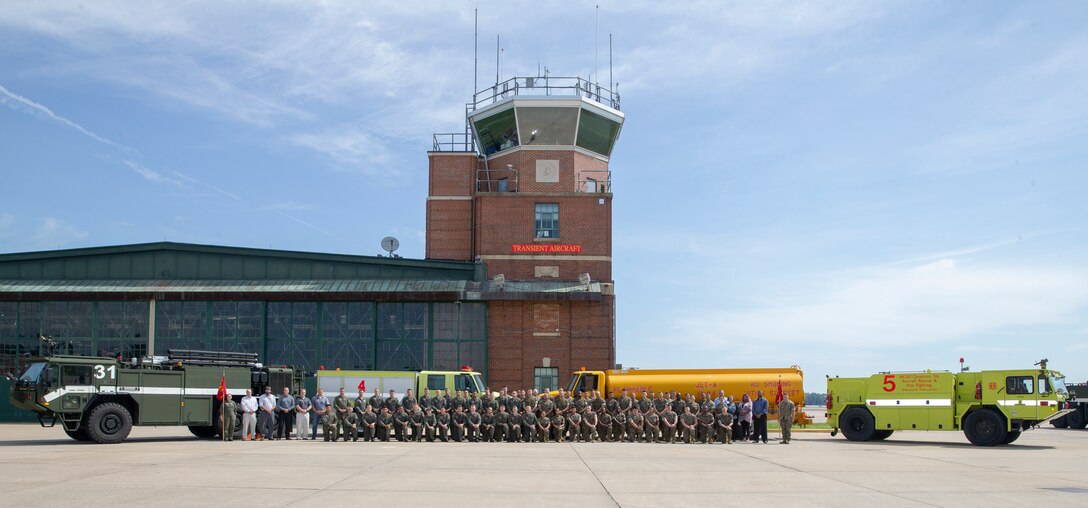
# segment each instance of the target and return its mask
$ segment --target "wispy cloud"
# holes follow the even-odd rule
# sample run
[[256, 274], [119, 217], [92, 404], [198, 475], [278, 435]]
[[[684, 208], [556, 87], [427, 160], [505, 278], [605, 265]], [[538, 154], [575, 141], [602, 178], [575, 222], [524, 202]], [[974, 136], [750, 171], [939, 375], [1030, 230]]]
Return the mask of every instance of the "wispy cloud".
[[325, 155], [337, 164], [342, 170], [357, 172], [371, 176], [394, 177], [400, 175], [400, 171], [391, 165], [392, 158], [385, 142], [379, 141], [375, 135], [358, 129], [345, 128], [328, 130], [318, 133], [308, 133], [292, 135], [289, 139], [293, 144], [311, 149]]
[[31, 235], [28, 244], [28, 248], [35, 249], [50, 249], [59, 248], [74, 242], [85, 239], [89, 236], [87, 232], [63, 220], [53, 217], [44, 217], [40, 221], [36, 229]]
[[109, 145], [127, 152], [138, 153], [135, 149], [115, 142], [97, 134], [71, 120], [57, 114], [47, 107], [26, 97], [14, 93], [0, 84], [0, 102], [13, 109], [19, 110], [46, 117], [61, 124], [73, 129], [98, 142]]
[[144, 179], [152, 183], [168, 185], [177, 187], [186, 188], [186, 184], [179, 180], [164, 176], [160, 173], [134, 161], [128, 160], [123, 160], [122, 163]]

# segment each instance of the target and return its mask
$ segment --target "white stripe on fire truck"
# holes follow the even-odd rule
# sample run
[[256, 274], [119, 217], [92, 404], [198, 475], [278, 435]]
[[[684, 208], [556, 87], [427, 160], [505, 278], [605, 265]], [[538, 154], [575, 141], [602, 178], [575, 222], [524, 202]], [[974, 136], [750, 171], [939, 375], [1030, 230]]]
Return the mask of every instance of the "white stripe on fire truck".
[[[121, 393], [147, 395], [175, 395], [198, 396], [213, 396], [218, 394], [218, 388], [182, 388], [160, 387], [126, 387], [104, 386], [97, 388], [93, 386], [68, 386], [49, 393], [44, 396], [45, 402], [50, 402], [66, 394], [73, 393]], [[228, 392], [234, 395], [243, 394], [246, 388], [228, 388]]]
[[883, 406], [918, 407], [935, 406], [940, 407], [942, 406], [947, 407], [952, 405], [951, 399], [869, 399], [866, 403], [870, 406]]
[[1040, 401], [1036, 400], [998, 400], [997, 403], [1004, 406], [1022, 405], [1029, 406], [1057, 406], [1058, 402], [1054, 401], [1044, 400]]

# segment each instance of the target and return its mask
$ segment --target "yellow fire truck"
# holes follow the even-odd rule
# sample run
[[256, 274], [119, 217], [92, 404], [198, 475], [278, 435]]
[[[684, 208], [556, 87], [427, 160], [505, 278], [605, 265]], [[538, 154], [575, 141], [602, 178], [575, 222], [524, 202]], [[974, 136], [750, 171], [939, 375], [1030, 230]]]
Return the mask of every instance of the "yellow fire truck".
[[851, 441], [885, 440], [896, 430], [962, 430], [972, 445], [987, 446], [1012, 443], [1026, 430], [1045, 421], [1065, 415], [1069, 410], [1060, 410], [1068, 394], [1060, 373], [1046, 369], [1046, 360], [1041, 360], [1037, 369], [951, 372], [885, 372], [866, 378], [828, 378], [827, 387], [828, 425], [832, 427], [834, 436], [839, 430]]

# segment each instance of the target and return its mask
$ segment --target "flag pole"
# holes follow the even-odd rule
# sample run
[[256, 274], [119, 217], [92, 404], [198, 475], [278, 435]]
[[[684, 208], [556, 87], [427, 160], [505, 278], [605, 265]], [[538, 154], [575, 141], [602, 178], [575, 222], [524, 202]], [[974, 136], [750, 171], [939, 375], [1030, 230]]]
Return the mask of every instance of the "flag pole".
[[[220, 413], [221, 421], [221, 440], [226, 442], [225, 415], [225, 402], [227, 395], [224, 389], [224, 392], [220, 401], [221, 403], [221, 409]], [[222, 382], [222, 386], [226, 387], [225, 386], [225, 369], [223, 369], [221, 378]]]

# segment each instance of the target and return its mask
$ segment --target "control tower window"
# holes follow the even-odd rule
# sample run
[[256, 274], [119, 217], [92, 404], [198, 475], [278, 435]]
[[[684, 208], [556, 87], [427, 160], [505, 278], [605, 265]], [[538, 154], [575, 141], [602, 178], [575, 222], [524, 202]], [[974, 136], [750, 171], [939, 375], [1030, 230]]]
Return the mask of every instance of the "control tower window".
[[517, 115], [519, 130], [522, 134], [521, 145], [573, 145], [579, 109], [567, 107], [517, 107]]
[[487, 155], [518, 146], [519, 142], [514, 109], [512, 108], [474, 122], [482, 150]]
[[559, 205], [556, 203], [539, 203], [535, 205], [535, 238], [559, 238]]
[[577, 146], [609, 157], [620, 130], [620, 124], [610, 119], [583, 109], [580, 117], [577, 138]]

